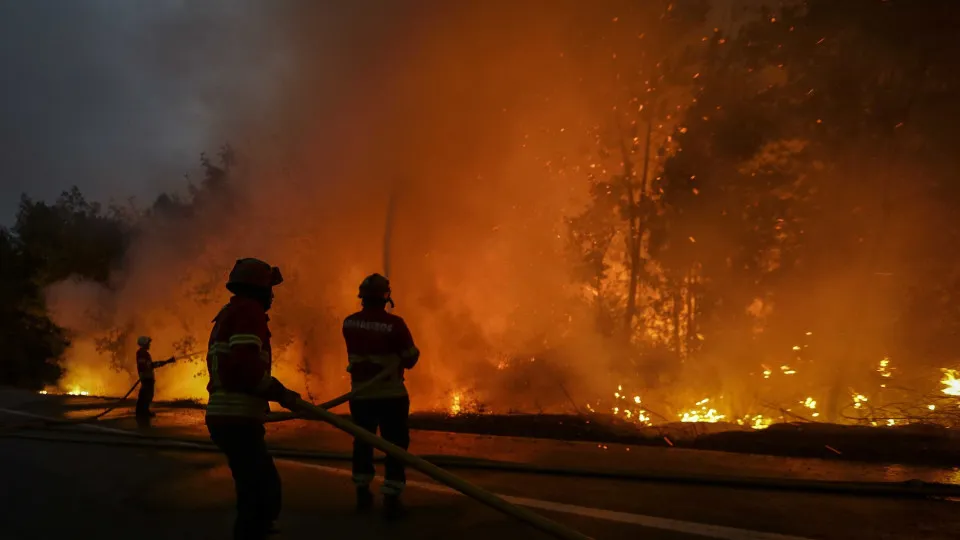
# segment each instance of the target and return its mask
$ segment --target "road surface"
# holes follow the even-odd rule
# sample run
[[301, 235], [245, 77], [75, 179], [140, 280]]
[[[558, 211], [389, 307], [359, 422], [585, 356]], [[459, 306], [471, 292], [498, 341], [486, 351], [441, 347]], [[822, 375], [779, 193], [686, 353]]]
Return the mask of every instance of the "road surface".
[[[674, 539], [716, 538], [734, 540], [859, 539], [960, 539], [960, 506], [953, 502], [886, 499], [707, 487], [473, 471], [455, 471], [471, 481], [599, 540], [625, 538]], [[227, 539], [232, 518], [233, 489], [229, 471], [220, 455], [0, 437], [0, 458], [4, 472], [0, 492], [0, 538], [15, 540], [56, 538]], [[406, 497], [411, 513], [404, 522], [388, 524], [374, 516], [358, 516], [353, 513], [352, 487], [345, 462], [309, 463], [278, 460], [284, 483], [284, 508], [279, 539], [451, 539], [546, 539], [531, 529], [413, 473]], [[727, 455], [731, 469], [736, 469], [739, 455]], [[9, 423], [15, 415], [0, 412], [0, 423]], [[57, 431], [16, 431], [49, 435]], [[10, 410], [10, 403], [0, 402], [0, 407]]]

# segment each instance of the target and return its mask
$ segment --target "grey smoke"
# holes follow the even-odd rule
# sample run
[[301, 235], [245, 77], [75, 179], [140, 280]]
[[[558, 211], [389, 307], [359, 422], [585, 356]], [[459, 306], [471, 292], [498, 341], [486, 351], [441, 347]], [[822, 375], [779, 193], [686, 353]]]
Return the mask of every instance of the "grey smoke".
[[271, 101], [271, 93], [283, 64], [282, 49], [263, 12], [273, 3], [242, 0], [206, 0], [200, 3], [177, 0], [126, 1], [122, 0], [89, 0], [70, 2], [51, 0], [1, 0], [0, 5], [0, 177], [0, 223], [10, 223], [21, 192], [47, 200], [75, 183], [91, 198], [101, 200], [135, 197], [145, 205], [160, 191], [184, 187], [183, 174], [196, 165], [199, 151], [213, 150], [232, 135], [225, 121], [232, 109], [254, 114]]

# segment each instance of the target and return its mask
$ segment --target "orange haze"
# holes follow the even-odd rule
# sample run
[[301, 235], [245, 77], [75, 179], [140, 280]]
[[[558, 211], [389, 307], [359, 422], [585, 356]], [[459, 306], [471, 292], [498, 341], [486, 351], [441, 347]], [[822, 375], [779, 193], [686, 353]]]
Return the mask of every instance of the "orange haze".
[[[311, 29], [291, 21], [288, 63], [281, 66], [280, 93], [270, 114], [249, 118], [241, 111], [222, 121], [241, 161], [232, 178], [242, 202], [225, 211], [213, 200], [195, 218], [173, 222], [151, 219], [108, 291], [89, 284], [61, 283], [51, 288], [48, 299], [57, 318], [77, 335], [67, 357], [64, 387], [83, 385], [88, 392], [120, 394], [134, 381], [133, 344], [137, 334], [152, 335], [155, 360], [173, 354], [173, 343], [189, 338], [204, 344], [214, 315], [228, 296], [221, 284], [237, 257], [257, 256], [281, 267], [285, 276], [271, 313], [279, 378], [295, 388], [325, 398], [347, 389], [339, 321], [357, 307], [356, 287], [365, 274], [383, 270], [384, 221], [389, 192], [397, 190], [397, 210], [391, 238], [390, 271], [398, 313], [407, 319], [423, 352], [422, 363], [408, 377], [416, 408], [448, 404], [452, 390], [477, 390], [480, 399], [511, 406], [510, 393], [483, 384], [513, 355], [528, 355], [559, 345], [576, 360], [558, 374], [574, 392], [595, 394], [612, 383], [603, 376], [605, 356], [591, 329], [592, 317], [571, 287], [564, 250], [564, 218], [575, 212], [587, 193], [583, 176], [570, 172], [577, 159], [588, 159], [592, 144], [586, 120], [608, 114], [583, 92], [586, 86], [570, 57], [572, 43], [602, 45], [596, 38], [579, 36], [591, 24], [604, 29], [612, 20], [605, 9], [593, 10], [591, 19], [578, 20], [576, 3], [531, 5], [521, 8], [444, 6], [430, 12], [386, 7], [383, 13], [319, 13], [332, 8], [312, 7]], [[158, 375], [158, 398], [205, 398], [203, 363], [186, 361]], [[107, 355], [98, 354], [93, 340], [118, 327], [128, 332], [115, 370]], [[538, 402], [516, 404], [541, 407], [566, 404], [560, 380], [543, 382]]]

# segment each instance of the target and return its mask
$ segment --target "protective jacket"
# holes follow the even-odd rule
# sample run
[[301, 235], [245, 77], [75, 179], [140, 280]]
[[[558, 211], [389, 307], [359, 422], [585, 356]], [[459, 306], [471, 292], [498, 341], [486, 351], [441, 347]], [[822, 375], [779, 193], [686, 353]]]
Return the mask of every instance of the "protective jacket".
[[346, 318], [342, 329], [348, 353], [348, 370], [353, 389], [373, 378], [385, 369], [393, 371], [386, 378], [365, 389], [353, 399], [372, 399], [398, 397], [403, 397], [408, 395], [404, 382], [404, 370], [414, 368], [419, 358], [419, 351], [405, 322], [401, 317], [388, 313], [384, 308], [365, 308], [365, 309]]
[[268, 401], [279, 401], [286, 388], [272, 376], [272, 358], [267, 316], [263, 304], [253, 299], [235, 295], [215, 318], [207, 355], [207, 366], [210, 379], [207, 387], [209, 398], [206, 414], [207, 418], [227, 418], [251, 420], [262, 423], [265, 413], [269, 410]]
[[164, 362], [153, 362], [150, 354], [148, 350], [143, 348], [139, 348], [136, 353], [136, 358], [138, 374], [141, 381], [152, 381], [155, 379], [154, 372], [154, 368], [166, 363]]

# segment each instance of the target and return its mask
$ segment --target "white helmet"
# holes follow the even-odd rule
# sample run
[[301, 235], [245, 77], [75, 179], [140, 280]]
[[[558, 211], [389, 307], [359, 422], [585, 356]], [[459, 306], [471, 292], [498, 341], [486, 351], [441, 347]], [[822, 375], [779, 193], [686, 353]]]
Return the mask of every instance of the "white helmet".
[[152, 340], [149, 336], [142, 336], [138, 337], [137, 342], [138, 346], [143, 347], [149, 346]]

